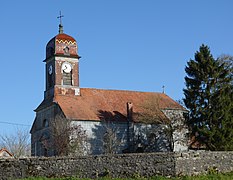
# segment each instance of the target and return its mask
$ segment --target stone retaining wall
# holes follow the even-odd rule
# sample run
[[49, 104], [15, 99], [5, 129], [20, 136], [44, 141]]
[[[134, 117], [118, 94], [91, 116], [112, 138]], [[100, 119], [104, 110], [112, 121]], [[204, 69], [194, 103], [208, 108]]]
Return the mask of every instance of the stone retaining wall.
[[195, 175], [201, 173], [205, 173], [209, 171], [215, 171], [226, 172], [233, 171], [233, 152], [189, 152], [185, 153], [159, 153], [137, 154], [106, 155], [78, 157], [74, 158], [68, 157], [33, 158], [13, 159], [0, 159], [0, 179], [11, 179], [30, 177], [34, 176], [55, 177], [77, 176], [78, 177], [92, 178], [108, 176], [113, 177], [148, 177], [158, 175], [170, 176], [183, 175]]
[[176, 175], [195, 175], [202, 174], [210, 172], [232, 172], [233, 170], [233, 151], [225, 152], [214, 152], [206, 151], [208, 152], [202, 151], [195, 151], [191, 152], [175, 153], [176, 165], [175, 164], [176, 169]]

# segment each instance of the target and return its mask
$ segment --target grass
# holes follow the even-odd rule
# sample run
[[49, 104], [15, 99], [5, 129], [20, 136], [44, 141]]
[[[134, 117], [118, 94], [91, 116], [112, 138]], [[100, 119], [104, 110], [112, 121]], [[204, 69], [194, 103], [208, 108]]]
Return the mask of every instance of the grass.
[[[101, 178], [96, 179], [98, 180], [133, 180], [143, 180], [147, 179], [152, 180], [232, 180], [233, 178], [233, 172], [229, 173], [221, 174], [210, 174], [206, 175], [192, 176], [172, 177], [172, 178], [157, 176], [159, 177], [143, 178], [108, 178], [109, 177]], [[37, 178], [32, 178], [20, 179], [23, 180], [88, 180], [90, 179], [70, 177], [64, 178], [47, 178], [39, 177]]]

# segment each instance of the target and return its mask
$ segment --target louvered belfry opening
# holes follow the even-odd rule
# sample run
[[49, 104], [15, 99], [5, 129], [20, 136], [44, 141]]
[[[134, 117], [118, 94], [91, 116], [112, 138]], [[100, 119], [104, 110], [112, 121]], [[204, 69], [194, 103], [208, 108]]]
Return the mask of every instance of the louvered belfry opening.
[[72, 85], [72, 71], [71, 71], [68, 73], [67, 73], [63, 71], [63, 85]]

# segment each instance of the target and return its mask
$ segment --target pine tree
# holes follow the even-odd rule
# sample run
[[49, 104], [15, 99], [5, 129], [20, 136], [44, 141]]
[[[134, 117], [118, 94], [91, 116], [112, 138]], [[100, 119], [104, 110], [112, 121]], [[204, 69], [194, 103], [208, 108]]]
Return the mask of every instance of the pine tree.
[[207, 149], [212, 150], [233, 150], [233, 95], [230, 72], [226, 67], [224, 63], [221, 63], [213, 58], [208, 47], [203, 44], [195, 54], [195, 60], [190, 60], [185, 68], [187, 75], [185, 78], [186, 85], [186, 89], [184, 91], [185, 98], [183, 99], [186, 106], [190, 111], [190, 116], [188, 122], [192, 132], [192, 135], [195, 135], [197, 140], [201, 143], [206, 145]]

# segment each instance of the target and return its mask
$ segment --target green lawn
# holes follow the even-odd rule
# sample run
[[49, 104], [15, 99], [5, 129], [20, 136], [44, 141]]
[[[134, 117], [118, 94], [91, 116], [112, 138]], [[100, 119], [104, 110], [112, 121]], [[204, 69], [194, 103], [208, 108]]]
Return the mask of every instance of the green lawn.
[[[126, 178], [129, 180], [143, 180], [147, 179], [154, 180], [233, 180], [233, 172], [229, 173], [223, 174], [213, 174], [197, 176], [190, 176], [176, 177], [172, 178], [160, 177], [142, 178]], [[87, 180], [89, 179], [84, 179], [71, 177], [69, 178], [27, 178], [22, 180]], [[98, 178], [98, 180], [126, 180], [123, 178], [113, 178], [115, 179], [104, 177], [106, 178]]]

